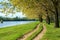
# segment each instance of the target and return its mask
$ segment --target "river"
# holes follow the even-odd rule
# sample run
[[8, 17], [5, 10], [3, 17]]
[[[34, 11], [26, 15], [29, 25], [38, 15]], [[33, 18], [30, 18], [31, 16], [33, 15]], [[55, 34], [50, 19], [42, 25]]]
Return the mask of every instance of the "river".
[[5, 27], [17, 25], [22, 24], [24, 24], [29, 23], [34, 21], [5, 21], [2, 23], [0, 23], [0, 28]]

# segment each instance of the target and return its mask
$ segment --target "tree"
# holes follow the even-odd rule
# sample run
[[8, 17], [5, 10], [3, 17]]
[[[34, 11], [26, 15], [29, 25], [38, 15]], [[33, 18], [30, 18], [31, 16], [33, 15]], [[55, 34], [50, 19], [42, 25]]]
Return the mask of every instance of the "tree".
[[58, 1], [60, 0], [51, 0], [54, 6], [55, 10], [55, 27], [59, 27], [59, 23], [58, 14], [58, 8], [59, 2]]
[[[54, 15], [55, 21], [55, 27], [59, 27], [59, 21], [58, 16], [59, 12], [58, 11], [60, 10], [58, 10], [60, 2], [59, 0], [48, 0], [44, 1], [44, 0], [42, 2], [43, 6], [53, 13], [55, 16]], [[48, 4], [48, 5], [47, 6], [47, 4]]]
[[16, 10], [17, 11], [15, 7], [11, 4], [7, 2], [0, 2], [1, 6], [3, 6], [1, 9], [0, 7], [1, 11], [0, 12], [6, 14], [6, 16], [10, 14], [11, 12], [12, 15], [15, 14]]
[[48, 12], [48, 10], [46, 10], [46, 23], [50, 24], [50, 18]]
[[[31, 18], [39, 18], [41, 21], [42, 23], [42, 17], [43, 15], [41, 14], [44, 14], [45, 10], [43, 10], [39, 3], [41, 1], [39, 0], [27, 0], [29, 1], [25, 0], [10, 0], [10, 1], [15, 7], [20, 8], [20, 10], [26, 14], [26, 16], [30, 17]], [[19, 3], [19, 4], [18, 5], [18, 3]]]
[[[59, 0], [10, 0], [10, 1], [13, 5], [16, 6], [17, 8], [20, 8], [21, 11], [25, 10], [25, 12], [27, 12], [26, 10], [29, 10], [29, 12], [28, 13], [26, 13], [28, 15], [29, 14], [30, 16], [31, 12], [33, 12], [33, 15], [36, 15], [34, 11], [30, 11], [33, 10], [33, 9], [37, 11], [37, 10], [40, 11], [41, 10], [41, 6], [43, 6], [42, 8], [44, 8], [47, 9], [48, 11], [51, 11], [55, 16], [54, 16], [55, 17], [55, 27], [59, 27], [59, 20], [58, 20], [58, 7], [59, 7], [59, 3], [60, 3], [60, 1]], [[40, 15], [38, 11], [37, 14], [39, 14]], [[39, 8], [40, 8], [40, 9]], [[43, 11], [44, 11], [44, 10]], [[29, 12], [30, 12], [30, 13]]]

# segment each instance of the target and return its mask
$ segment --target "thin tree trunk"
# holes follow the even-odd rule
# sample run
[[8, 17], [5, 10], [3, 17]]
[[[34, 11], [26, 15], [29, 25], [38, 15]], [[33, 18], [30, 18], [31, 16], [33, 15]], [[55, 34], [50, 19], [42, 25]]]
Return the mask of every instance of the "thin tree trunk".
[[50, 19], [48, 15], [46, 18], [46, 23], [49, 24], [50, 24]]
[[50, 24], [50, 18], [48, 14], [48, 11], [46, 9], [46, 23], [49, 24]]
[[43, 21], [42, 16], [43, 15], [39, 15], [39, 21], [42, 22]]

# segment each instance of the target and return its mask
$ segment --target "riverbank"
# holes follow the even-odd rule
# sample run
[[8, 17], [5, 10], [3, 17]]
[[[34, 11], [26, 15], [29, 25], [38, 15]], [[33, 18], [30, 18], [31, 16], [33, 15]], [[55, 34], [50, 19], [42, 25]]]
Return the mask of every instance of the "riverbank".
[[34, 29], [35, 27], [39, 22], [32, 22], [27, 24], [17, 25], [12, 27], [0, 28], [0, 40], [15, 40], [19, 37], [30, 31]]

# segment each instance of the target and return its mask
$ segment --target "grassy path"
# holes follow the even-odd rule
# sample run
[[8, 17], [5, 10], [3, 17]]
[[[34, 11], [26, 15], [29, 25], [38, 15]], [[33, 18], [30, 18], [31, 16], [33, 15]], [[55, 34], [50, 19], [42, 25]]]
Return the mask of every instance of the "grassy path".
[[37, 29], [38, 31], [40, 24], [38, 24], [35, 29], [30, 32], [27, 34], [23, 36], [24, 37], [17, 40], [26, 40], [27, 38], [28, 37], [34, 33], [34, 31], [35, 33]]
[[44, 24], [43, 27], [43, 31], [42, 29], [41, 33], [40, 33], [32, 40], [39, 40], [43, 37], [46, 32], [46, 28]]

